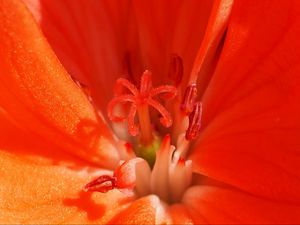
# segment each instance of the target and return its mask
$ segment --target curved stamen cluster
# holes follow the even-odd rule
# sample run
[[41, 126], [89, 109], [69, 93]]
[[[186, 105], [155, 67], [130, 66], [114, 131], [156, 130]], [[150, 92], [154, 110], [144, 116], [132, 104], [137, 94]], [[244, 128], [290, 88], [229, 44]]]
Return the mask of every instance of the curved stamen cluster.
[[115, 170], [112, 176], [106, 175], [102, 175], [84, 186], [84, 191], [95, 192], [100, 192], [104, 193], [115, 188], [121, 191], [135, 191], [136, 195], [140, 196], [144, 196], [152, 193], [158, 195], [159, 197], [167, 202], [179, 202], [185, 190], [190, 186], [192, 179], [192, 161], [184, 159], [186, 145], [183, 139], [179, 138], [177, 145], [177, 150], [170, 142], [170, 136], [166, 135], [162, 141], [160, 146], [156, 154], [156, 160], [153, 169], [151, 170], [148, 163], [144, 159], [135, 157], [124, 162]]
[[[115, 122], [121, 122], [127, 119], [128, 125], [128, 131], [130, 135], [135, 136], [140, 133], [140, 138], [137, 146], [133, 146], [129, 143], [119, 142], [118, 148], [118, 152], [120, 156], [120, 164], [114, 171], [112, 175], [102, 175], [84, 186], [83, 191], [100, 192], [104, 193], [113, 189], [117, 189], [123, 192], [134, 191], [136, 196], [144, 196], [152, 193], [157, 195], [167, 202], [174, 203], [180, 201], [185, 191], [192, 184], [192, 161], [184, 159], [192, 139], [193, 141], [199, 134], [202, 116], [202, 106], [201, 102], [197, 101], [197, 91], [196, 84], [192, 84], [188, 86], [184, 94], [180, 107], [181, 112], [177, 111], [181, 117], [188, 117], [189, 121], [188, 128], [184, 134], [182, 129], [177, 134], [178, 136], [176, 148], [171, 143], [171, 139], [170, 135], [166, 135], [163, 139], [156, 138], [152, 131], [152, 126], [150, 121], [149, 106], [155, 108], [161, 115], [160, 121], [163, 126], [168, 127], [172, 125], [172, 119], [170, 114], [164, 106], [159, 102], [157, 98], [164, 99], [170, 99], [175, 97], [177, 93], [177, 88], [169, 85], [165, 85], [154, 88], [152, 85], [151, 73], [146, 70], [142, 75], [139, 89], [127, 79], [121, 78], [116, 81], [115, 90], [115, 97], [110, 102], [108, 106], [108, 117]], [[171, 73], [173, 76], [174, 84], [178, 86], [178, 81], [182, 78], [183, 70], [183, 65], [180, 57], [174, 55], [171, 61]], [[117, 106], [129, 103], [130, 107], [126, 116], [120, 116], [115, 114]], [[139, 125], [136, 124], [135, 119], [138, 114]]]
[[[154, 98], [159, 96], [166, 99], [170, 99], [175, 97], [177, 93], [177, 89], [173, 86], [167, 85], [160, 86], [156, 88], [153, 88], [152, 83], [151, 73], [146, 70], [141, 77], [140, 90], [137, 89], [136, 86], [126, 79], [122, 78], [118, 79], [116, 83], [115, 94], [115, 98], [111, 100], [108, 106], [108, 116], [112, 121], [117, 122], [121, 122], [127, 119], [128, 121], [128, 131], [130, 135], [135, 136], [139, 133], [139, 128], [141, 128], [143, 134], [148, 133], [150, 129], [150, 135], [152, 135], [150, 122], [149, 115], [148, 106], [152, 106], [154, 108], [159, 112], [161, 116], [160, 121], [163, 126], [168, 127], [172, 126], [172, 119], [170, 113]], [[125, 103], [131, 103], [131, 107], [127, 116], [118, 116], [114, 115], [114, 110], [117, 105]], [[140, 127], [135, 124], [135, 116], [138, 112]], [[122, 94], [122, 91], [120, 91], [120, 87], [125, 88], [131, 93], [128, 94]]]

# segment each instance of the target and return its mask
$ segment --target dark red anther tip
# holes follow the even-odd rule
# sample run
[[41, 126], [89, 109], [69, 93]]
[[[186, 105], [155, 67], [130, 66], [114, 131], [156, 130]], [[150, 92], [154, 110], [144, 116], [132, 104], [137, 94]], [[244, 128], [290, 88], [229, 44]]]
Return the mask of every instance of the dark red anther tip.
[[170, 65], [169, 69], [168, 76], [174, 83], [174, 84], [176, 87], [181, 83], [184, 71], [183, 62], [182, 58], [176, 54], [172, 54], [170, 60]]
[[100, 192], [105, 193], [115, 188], [116, 186], [116, 177], [114, 177], [107, 175], [103, 175], [90, 182], [83, 187], [83, 190], [87, 192]]
[[194, 104], [194, 108], [192, 112], [190, 113], [189, 118], [189, 126], [187, 131], [186, 132], [186, 139], [190, 141], [196, 139], [199, 133], [201, 125], [202, 113], [202, 106], [201, 102], [197, 102]]
[[197, 92], [196, 84], [191, 84], [186, 88], [182, 102], [180, 107], [183, 112], [187, 115], [188, 115], [193, 111], [195, 102], [196, 102]]

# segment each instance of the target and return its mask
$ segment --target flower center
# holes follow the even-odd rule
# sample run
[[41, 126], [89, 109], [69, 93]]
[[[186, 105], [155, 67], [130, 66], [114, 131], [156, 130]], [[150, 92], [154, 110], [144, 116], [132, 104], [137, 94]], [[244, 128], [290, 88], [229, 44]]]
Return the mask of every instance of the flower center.
[[[152, 87], [152, 74], [146, 69], [141, 78], [140, 87], [138, 88], [127, 79], [121, 78], [116, 81], [115, 90], [115, 96], [108, 105], [108, 117], [113, 122], [127, 122], [128, 133], [135, 138], [133, 144], [123, 142], [119, 145], [118, 150], [123, 159], [112, 175], [102, 175], [84, 186], [84, 191], [91, 191], [106, 192], [115, 189], [122, 191], [134, 191], [137, 196], [143, 196], [152, 193], [158, 195], [161, 199], [171, 203], [180, 201], [184, 191], [192, 184], [192, 160], [186, 160], [186, 154], [190, 145], [190, 142], [198, 136], [201, 124], [202, 106], [200, 102], [196, 102], [197, 92], [195, 84], [188, 86], [182, 96], [175, 86], [169, 85], [165, 85], [157, 87]], [[170, 111], [180, 117], [178, 121], [184, 121], [188, 117], [188, 126], [179, 132], [176, 145], [171, 145], [172, 137], [168, 134], [163, 137], [155, 130], [151, 119], [150, 108], [155, 109], [160, 115], [160, 123], [163, 127], [168, 128], [172, 126], [173, 122]], [[181, 58], [173, 56], [171, 63], [171, 74], [168, 75], [175, 78], [175, 84], [178, 85], [183, 70]], [[173, 109], [167, 108], [162, 105], [163, 100], [170, 102]], [[180, 105], [171, 102], [176, 99], [182, 102]]]

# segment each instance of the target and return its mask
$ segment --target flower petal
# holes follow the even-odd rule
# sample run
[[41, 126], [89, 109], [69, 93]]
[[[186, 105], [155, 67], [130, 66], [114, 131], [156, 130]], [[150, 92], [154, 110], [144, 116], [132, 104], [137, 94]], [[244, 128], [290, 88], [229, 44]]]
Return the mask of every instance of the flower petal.
[[197, 94], [199, 97], [202, 96], [210, 80], [216, 66], [222, 48], [224, 33], [226, 32], [227, 26], [233, 3], [233, 0], [215, 0], [212, 10], [203, 40], [197, 54], [189, 79], [189, 83], [197, 83]]
[[[54, 165], [42, 157], [36, 157], [31, 159], [26, 159], [6, 152], [0, 151], [0, 179], [1, 183], [0, 192], [0, 223], [11, 224], [61, 224], [65, 223], [70, 224], [86, 224], [93, 223], [102, 224], [107, 222], [119, 212], [131, 200], [116, 190], [105, 194], [98, 193], [92, 194], [83, 192], [81, 189], [86, 182], [91, 178], [92, 170], [80, 167], [67, 167]], [[24, 148], [23, 151], [28, 151]]]
[[[188, 225], [189, 224], [193, 224], [193, 222], [191, 216], [190, 216], [188, 211], [186, 207], [182, 204], [174, 204], [169, 207], [168, 211], [172, 219], [172, 224], [184, 224]], [[204, 221], [203, 221], [200, 223], [198, 224], [203, 224]]]
[[300, 32], [300, 1], [247, 1], [238, 1], [234, 4], [224, 48], [214, 75], [203, 98], [203, 131], [191, 156], [197, 172], [242, 189], [252, 194], [285, 203], [300, 204], [300, 116], [300, 87], [300, 45], [298, 39]]
[[132, 42], [129, 44], [130, 54], [132, 62], [133, 74], [141, 74], [146, 68], [153, 72], [154, 84], [166, 83], [166, 78], [168, 74], [170, 58], [173, 52], [183, 58], [184, 72], [185, 76], [189, 76], [193, 62], [204, 35], [208, 20], [211, 10], [213, 1], [207, 0], [195, 0], [179, 1], [181, 0], [170, 1], [166, 0], [162, 1], [133, 1], [133, 7], [135, 15], [135, 20], [137, 23], [135, 28], [139, 33], [132, 36]]
[[48, 40], [60, 60], [72, 77], [78, 80], [90, 90], [93, 99], [101, 110], [106, 111], [107, 102], [113, 97], [113, 86], [115, 82], [120, 76], [124, 75], [124, 64], [126, 48], [126, 40], [128, 9], [129, 1], [107, 0], [108, 1], [79, 0], [75, 1], [71, 0], [58, 1], [48, 0], [24, 0], [27, 5], [35, 17]]
[[108, 223], [110, 224], [162, 224], [164, 218], [161, 214], [162, 207], [160, 201], [158, 197], [154, 195], [151, 195], [144, 197], [137, 200], [133, 203], [126, 209], [120, 213], [114, 218]]
[[[188, 190], [183, 198], [183, 201], [186, 205], [192, 215], [194, 224], [270, 224], [299, 224], [300, 220], [299, 209], [300, 211], [300, 206], [291, 205], [283, 204], [285, 203], [274, 202], [259, 198], [253, 196], [236, 190], [222, 188], [202, 185], [193, 187]], [[205, 221], [204, 223], [203, 218], [199, 218], [199, 215], [203, 215]]]
[[[103, 148], [106, 139], [111, 139], [110, 133], [101, 119], [98, 118], [88, 100], [81, 90], [76, 86], [59, 62], [40, 32], [35, 22], [23, 3], [17, 0], [8, 1], [0, 0], [0, 41], [1, 45], [0, 54], [0, 97], [1, 117], [9, 118], [16, 124], [26, 130], [35, 134], [39, 138], [45, 139], [48, 142], [52, 142], [71, 153], [85, 158], [91, 160], [95, 157], [101, 162], [101, 158], [110, 159], [111, 153]], [[114, 160], [108, 163], [110, 167]], [[102, 161], [107, 165], [106, 161]]]

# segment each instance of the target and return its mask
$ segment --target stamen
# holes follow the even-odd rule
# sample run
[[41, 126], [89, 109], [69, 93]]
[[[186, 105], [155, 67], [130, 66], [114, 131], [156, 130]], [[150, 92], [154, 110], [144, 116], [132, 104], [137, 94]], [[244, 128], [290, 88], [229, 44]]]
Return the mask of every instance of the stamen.
[[167, 100], [170, 99], [174, 98], [177, 94], [177, 88], [173, 87], [175, 86], [167, 85], [163, 85], [165, 86], [161, 86], [157, 88], [155, 88], [150, 92], [151, 97], [153, 97], [160, 94], [165, 94], [161, 96], [163, 98]]
[[180, 157], [177, 162], [173, 163], [170, 168], [170, 174], [169, 179], [170, 185], [172, 188], [170, 190], [171, 199], [173, 202], [177, 202], [181, 199], [184, 192], [190, 185], [192, 177], [192, 161], [190, 160], [185, 160], [184, 158]]
[[137, 95], [138, 93], [138, 91], [136, 87], [130, 82], [126, 79], [122, 78], [120, 78], [116, 81], [115, 90], [115, 94], [118, 94], [119, 88], [122, 86], [127, 88], [133, 95]]
[[115, 188], [116, 186], [116, 178], [108, 175], [103, 175], [85, 185], [83, 189], [84, 191], [89, 192], [100, 192], [105, 193]]
[[195, 102], [196, 100], [197, 95], [197, 91], [196, 84], [191, 84], [186, 88], [182, 103], [181, 102], [181, 107], [180, 107], [183, 112], [187, 115], [188, 115], [193, 111]]
[[195, 139], [198, 135], [200, 130], [201, 125], [202, 111], [202, 106], [201, 102], [198, 102], [194, 104], [194, 108], [192, 112], [190, 113], [189, 118], [189, 126], [187, 131], [186, 132], [186, 138], [187, 140], [191, 140]]
[[124, 160], [128, 160], [136, 157], [135, 153], [134, 152], [133, 147], [131, 143], [122, 141], [121, 140], [117, 142], [117, 147], [120, 158], [120, 159]]
[[125, 120], [127, 118], [125, 117], [119, 116], [115, 116], [113, 113], [115, 107], [119, 104], [123, 104], [127, 102], [131, 102], [133, 103], [135, 102], [135, 98], [131, 95], [122, 95], [117, 97], [116, 97], [109, 102], [108, 107], [108, 116], [111, 121], [116, 122], [121, 122]]
[[132, 153], [133, 152], [133, 148], [131, 143], [127, 142], [124, 144], [124, 145], [126, 149], [126, 150], [128, 153]]
[[130, 193], [136, 188], [139, 194], [148, 194], [150, 189], [150, 178], [151, 170], [148, 164], [144, 159], [140, 158], [136, 158], [125, 161], [115, 169], [113, 176], [103, 175], [85, 185], [83, 188], [84, 191], [89, 192], [100, 192], [105, 193], [111, 190], [116, 189], [125, 193]]
[[174, 82], [175, 86], [177, 86], [181, 83], [184, 71], [182, 58], [176, 54], [172, 54], [171, 56], [168, 77]]
[[132, 104], [128, 117], [128, 130], [130, 135], [135, 136], [138, 134], [139, 129], [137, 125], [135, 125], [135, 121], [134, 120], [137, 110], [137, 106], [134, 104]]
[[146, 70], [143, 74], [141, 78], [140, 91], [140, 95], [142, 95], [142, 97], [147, 97], [144, 95], [148, 95], [149, 93], [152, 89], [152, 75], [150, 71]]
[[174, 150], [174, 146], [170, 146], [170, 136], [166, 135], [162, 141], [162, 142], [159, 149], [156, 153], [156, 159], [154, 167], [152, 171], [151, 178], [151, 191], [159, 196], [164, 200], [168, 200], [169, 196], [169, 187], [167, 182], [169, 178], [169, 166], [172, 153]]
[[155, 101], [152, 99], [148, 99], [148, 104], [152, 106], [154, 108], [160, 113], [162, 117], [160, 119], [161, 124], [166, 127], [170, 127], [172, 124], [172, 119], [170, 114], [161, 104], [156, 101]]
[[177, 147], [176, 151], [178, 152], [181, 157], [185, 157], [186, 154], [188, 150], [190, 143], [185, 137], [185, 134], [183, 133], [179, 135], [177, 141]]
[[[160, 120], [163, 126], [168, 127], [172, 126], [172, 119], [169, 113], [154, 97], [158, 96], [163, 94], [162, 98], [170, 99], [175, 97], [177, 93], [177, 89], [175, 87], [168, 85], [162, 86], [155, 88], [152, 87], [152, 82], [151, 73], [147, 69], [143, 74], [141, 78], [140, 90], [137, 89], [136, 86], [127, 80], [122, 78], [118, 79], [116, 83], [115, 93], [116, 95], [114, 99], [112, 99], [108, 105], [108, 117], [114, 122], [123, 122], [127, 117], [128, 121], [128, 130], [130, 135], [135, 136], [140, 132], [141, 142], [145, 145], [149, 145], [153, 141], [153, 137], [152, 126], [150, 120], [150, 116], [148, 107], [149, 105], [153, 107], [160, 113], [162, 117]], [[131, 103], [131, 107], [127, 116], [118, 116], [114, 115], [114, 109], [117, 105], [127, 103]], [[120, 87], [126, 88], [131, 93], [127, 94], [122, 94], [122, 91], [120, 91]], [[139, 126], [135, 124], [135, 115], [138, 114], [139, 122]]]

